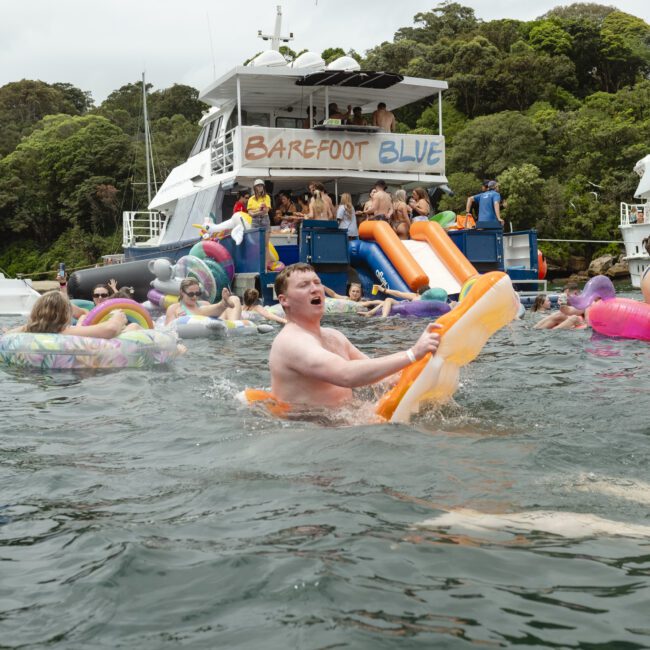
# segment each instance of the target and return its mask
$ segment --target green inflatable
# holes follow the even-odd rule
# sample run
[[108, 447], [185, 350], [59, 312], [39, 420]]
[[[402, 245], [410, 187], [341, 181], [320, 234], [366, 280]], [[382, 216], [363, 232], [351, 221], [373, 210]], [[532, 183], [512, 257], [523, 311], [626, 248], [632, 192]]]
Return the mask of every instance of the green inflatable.
[[447, 228], [450, 225], [456, 220], [456, 216], [455, 212], [448, 210], [449, 211], [444, 211], [435, 215], [429, 218], [431, 221], [435, 221], [439, 223], [443, 228]]

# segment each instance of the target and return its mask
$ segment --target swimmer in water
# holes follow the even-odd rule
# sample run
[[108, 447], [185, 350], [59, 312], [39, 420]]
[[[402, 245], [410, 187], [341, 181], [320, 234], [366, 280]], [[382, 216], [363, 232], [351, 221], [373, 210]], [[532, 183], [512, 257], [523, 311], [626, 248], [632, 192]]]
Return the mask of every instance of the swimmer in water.
[[401, 370], [430, 352], [435, 353], [441, 340], [434, 324], [428, 325], [415, 344], [408, 350], [372, 359], [359, 350], [340, 332], [332, 328], [321, 328], [321, 321], [325, 307], [325, 292], [319, 277], [309, 264], [299, 263], [288, 266], [275, 279], [275, 290], [288, 322], [273, 342], [269, 360], [271, 372], [272, 392], [276, 399], [292, 404], [307, 406], [337, 406], [352, 398], [352, 388], [373, 384]]

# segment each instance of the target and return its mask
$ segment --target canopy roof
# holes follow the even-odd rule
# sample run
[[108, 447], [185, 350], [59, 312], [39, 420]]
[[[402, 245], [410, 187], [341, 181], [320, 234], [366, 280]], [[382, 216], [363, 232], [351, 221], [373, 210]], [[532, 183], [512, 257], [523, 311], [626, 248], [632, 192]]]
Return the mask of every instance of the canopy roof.
[[240, 83], [241, 103], [244, 110], [256, 112], [266, 112], [290, 108], [299, 110], [301, 117], [311, 95], [313, 104], [322, 107], [326, 101], [338, 103], [341, 108], [349, 105], [360, 106], [365, 113], [374, 111], [378, 102], [384, 102], [390, 111], [428, 97], [447, 89], [448, 85], [443, 81], [423, 79], [379, 72], [361, 72], [325, 71], [308, 74], [303, 70], [284, 67], [254, 67], [240, 66], [233, 69], [202, 91], [199, 98], [210, 105], [220, 106], [237, 100], [237, 79]]

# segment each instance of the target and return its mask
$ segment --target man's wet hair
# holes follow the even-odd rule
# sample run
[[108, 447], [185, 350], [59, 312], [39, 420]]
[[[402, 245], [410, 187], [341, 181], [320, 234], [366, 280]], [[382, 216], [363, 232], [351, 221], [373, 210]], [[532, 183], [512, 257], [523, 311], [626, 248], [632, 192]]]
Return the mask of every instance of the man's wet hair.
[[275, 295], [278, 296], [285, 293], [288, 285], [288, 280], [293, 273], [304, 272], [315, 272], [315, 269], [309, 264], [301, 262], [298, 262], [285, 267], [276, 277], [274, 284]]

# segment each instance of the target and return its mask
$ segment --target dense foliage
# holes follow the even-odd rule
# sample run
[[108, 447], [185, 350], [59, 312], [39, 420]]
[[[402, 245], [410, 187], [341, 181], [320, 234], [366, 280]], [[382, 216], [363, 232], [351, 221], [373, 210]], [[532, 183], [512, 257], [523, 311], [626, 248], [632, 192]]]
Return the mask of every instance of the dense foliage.
[[[618, 203], [632, 198], [636, 183], [631, 167], [647, 153], [650, 131], [650, 27], [642, 20], [611, 7], [585, 2], [557, 8], [530, 22], [507, 19], [481, 21], [471, 8], [446, 1], [430, 11], [416, 14], [413, 25], [398, 29], [392, 42], [384, 42], [360, 57], [363, 68], [445, 80], [450, 84], [443, 103], [443, 126], [447, 142], [447, 175], [456, 195], [444, 198], [439, 208], [462, 211], [467, 194], [476, 192], [481, 178], [497, 178], [505, 200], [504, 216], [517, 228], [537, 227], [540, 237], [564, 239], [617, 239]], [[35, 272], [54, 268], [58, 255], [77, 265], [92, 263], [102, 254], [119, 251], [121, 210], [143, 206], [144, 155], [141, 81], [122, 86], [95, 108], [90, 94], [68, 84], [23, 80], [0, 87], [0, 258], [0, 266], [9, 271]], [[197, 122], [205, 108], [194, 88], [178, 85], [148, 94], [156, 166], [162, 178], [186, 157], [198, 132]], [[400, 131], [437, 133], [438, 109], [426, 102], [398, 111]], [[546, 251], [559, 260], [568, 258], [569, 253], [590, 256], [599, 252], [599, 245], [547, 245]], [[345, 52], [341, 47], [330, 47], [321, 54], [328, 62]], [[290, 60], [299, 54], [285, 47], [284, 56]]]

